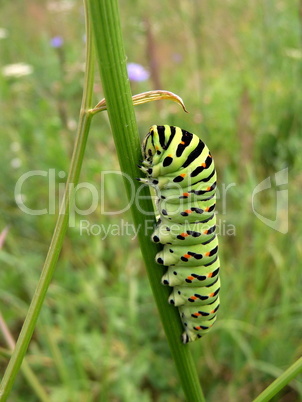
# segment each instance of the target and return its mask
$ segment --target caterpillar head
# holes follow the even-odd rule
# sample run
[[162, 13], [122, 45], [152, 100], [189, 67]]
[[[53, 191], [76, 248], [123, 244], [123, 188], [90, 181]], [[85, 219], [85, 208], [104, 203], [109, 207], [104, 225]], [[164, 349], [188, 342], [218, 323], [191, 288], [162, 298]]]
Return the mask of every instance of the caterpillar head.
[[153, 157], [157, 152], [158, 145], [157, 147], [157, 144], [156, 146], [154, 141], [156, 136], [158, 136], [157, 126], [155, 125], [154, 125], [150, 127], [149, 131], [144, 140], [142, 146], [142, 150], [144, 159], [149, 162], [152, 163]]
[[[158, 163], [158, 162], [162, 156], [163, 151], [167, 149], [169, 144], [174, 136], [175, 132], [175, 127], [166, 125], [163, 126], [159, 125], [154, 125], [150, 127], [150, 128], [148, 133], [143, 141], [142, 150], [145, 161], [151, 164], [154, 163]], [[171, 135], [172, 131], [174, 133]]]

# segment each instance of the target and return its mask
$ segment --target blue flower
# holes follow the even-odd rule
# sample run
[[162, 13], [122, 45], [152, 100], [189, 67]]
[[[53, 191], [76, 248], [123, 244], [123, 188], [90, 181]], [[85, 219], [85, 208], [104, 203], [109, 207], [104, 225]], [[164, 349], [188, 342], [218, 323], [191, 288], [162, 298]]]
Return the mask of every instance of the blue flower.
[[55, 48], [58, 48], [62, 46], [64, 42], [63, 38], [59, 36], [56, 36], [52, 38], [50, 42], [51, 46]]
[[144, 81], [148, 79], [150, 75], [148, 71], [141, 65], [136, 63], [130, 63], [128, 64], [127, 65], [128, 75], [130, 80], [133, 81]]

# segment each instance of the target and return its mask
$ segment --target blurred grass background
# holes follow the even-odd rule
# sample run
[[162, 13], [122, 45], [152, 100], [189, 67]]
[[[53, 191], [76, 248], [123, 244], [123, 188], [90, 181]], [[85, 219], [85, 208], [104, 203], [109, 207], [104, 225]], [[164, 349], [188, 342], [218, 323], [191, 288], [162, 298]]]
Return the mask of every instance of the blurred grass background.
[[[302, 99], [302, 2], [291, 0], [242, 2], [238, 0], [200, 1], [196, 0], [149, 2], [134, 0], [120, 3], [125, 45], [129, 63], [139, 63], [150, 73], [150, 79], [132, 82], [133, 93], [156, 89], [171, 90], [182, 97], [190, 114], [185, 114], [177, 104], [161, 102], [136, 107], [136, 113], [142, 139], [152, 124], [173, 124], [199, 134], [214, 155], [219, 177], [218, 219], [220, 223], [220, 245], [222, 290], [219, 318], [210, 335], [191, 345], [205, 393], [208, 401], [250, 401], [282, 371], [301, 355], [302, 311], [301, 286], [301, 222], [299, 218], [302, 177], [301, 171]], [[183, 401], [183, 396], [158, 317], [136, 239], [130, 226], [132, 222], [129, 211], [115, 216], [103, 215], [100, 206], [89, 216], [76, 216], [76, 226], [69, 229], [55, 276], [33, 338], [27, 359], [53, 401]], [[17, 180], [28, 171], [54, 169], [55, 185], [49, 189], [48, 177], [36, 176], [23, 184], [22, 195], [26, 205], [33, 209], [49, 208], [49, 193], [54, 194], [58, 205], [62, 186], [68, 169], [82, 93], [85, 38], [83, 7], [78, 0], [13, 2], [2, 0], [0, 17], [0, 115], [1, 145], [0, 232], [8, 228], [0, 253], [0, 308], [13, 337], [17, 338], [39, 276], [55, 223], [56, 214], [30, 215], [18, 209], [14, 193]], [[107, 116], [105, 112], [94, 117], [80, 181], [90, 183], [98, 189], [105, 184], [105, 192], [101, 199], [106, 211], [121, 209], [127, 204], [121, 177], [114, 175], [102, 182], [101, 171], [119, 169]], [[288, 233], [284, 234], [267, 226], [252, 211], [252, 193], [258, 183], [288, 166], [289, 183], [281, 189], [288, 189], [289, 209], [281, 217], [280, 227], [284, 228], [289, 220]], [[276, 209], [275, 185], [255, 197], [258, 212], [266, 218], [275, 219]], [[20, 373], [10, 401], [37, 401], [36, 397]], [[274, 400], [295, 401], [302, 399], [302, 376]], [[80, 226], [83, 219], [91, 225], [101, 225], [101, 235], [81, 233]], [[77, 204], [80, 209], [89, 208], [91, 201], [89, 191], [78, 191]], [[96, 80], [95, 104], [103, 97], [101, 86]], [[5, 370], [7, 359], [0, 357], [1, 373]], [[129, 234], [118, 235], [125, 225], [129, 228]], [[4, 338], [0, 334], [0, 345], [6, 347]], [[114, 231], [107, 238], [103, 229]]]

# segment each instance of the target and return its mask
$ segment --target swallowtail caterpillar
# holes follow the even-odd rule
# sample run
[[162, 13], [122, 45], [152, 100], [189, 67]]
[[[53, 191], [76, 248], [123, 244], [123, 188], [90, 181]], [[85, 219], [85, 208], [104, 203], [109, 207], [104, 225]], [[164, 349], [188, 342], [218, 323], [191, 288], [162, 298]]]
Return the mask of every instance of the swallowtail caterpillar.
[[219, 292], [220, 288], [218, 246], [216, 227], [215, 205], [216, 201], [216, 172], [213, 159], [207, 146], [195, 135], [177, 127], [165, 125], [161, 126], [153, 125], [144, 140], [142, 148], [144, 159], [139, 167], [146, 174], [147, 178], [139, 180], [155, 188], [157, 196], [157, 204], [159, 219], [152, 237], [152, 241], [163, 245], [163, 249], [155, 256], [157, 263], [168, 267], [162, 278], [162, 283], [173, 288], [168, 300], [170, 304], [178, 307], [184, 330], [181, 341], [185, 344], [200, 338], [210, 330], [216, 319], [217, 311], [219, 307]]

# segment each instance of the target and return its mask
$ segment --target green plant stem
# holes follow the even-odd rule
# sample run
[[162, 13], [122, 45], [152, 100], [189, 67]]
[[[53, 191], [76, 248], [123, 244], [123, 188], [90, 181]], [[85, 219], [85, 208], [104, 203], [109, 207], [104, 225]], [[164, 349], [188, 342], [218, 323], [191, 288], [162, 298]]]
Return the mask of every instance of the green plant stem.
[[14, 350], [2, 380], [0, 387], [0, 402], [5, 401], [9, 395], [19, 369], [21, 365], [29, 344], [51, 280], [53, 275], [62, 246], [64, 237], [68, 226], [70, 201], [72, 200], [74, 189], [78, 183], [92, 115], [88, 111], [92, 105], [92, 99], [94, 76], [94, 51], [91, 44], [90, 23], [86, 17], [87, 37], [86, 68], [84, 89], [77, 133], [68, 177], [67, 179], [65, 192], [48, 252], [38, 284]]
[[301, 357], [282, 374], [261, 393], [254, 401], [255, 402], [265, 402], [270, 400], [283, 388], [293, 379], [300, 373], [302, 372], [302, 357]]
[[124, 176], [125, 186], [133, 216], [134, 224], [138, 231], [138, 236], [142, 252], [147, 268], [149, 279], [174, 360], [178, 371], [187, 401], [192, 402], [205, 401], [200, 385], [194, 362], [191, 355], [189, 346], [181, 344], [180, 337], [183, 330], [177, 309], [167, 303], [167, 299], [170, 292], [168, 288], [160, 285], [160, 280], [163, 272], [155, 262], [154, 258], [159, 246], [151, 243], [150, 238], [154, 223], [154, 212], [149, 190], [133, 179], [140, 176], [140, 172], [136, 166], [141, 158], [140, 143], [132, 101], [129, 81], [127, 76], [126, 61], [121, 30], [117, 0], [87, 0], [88, 13], [92, 21], [96, 50], [102, 83], [111, 127], [122, 172]]
[[[47, 394], [46, 391], [41, 384], [28, 363], [24, 360], [21, 367], [23, 374], [27, 381], [29, 385], [32, 389], [41, 402], [50, 402], [50, 399]], [[0, 348], [0, 355], [1, 355], [7, 358], [10, 358], [12, 354], [11, 352], [3, 348]]]
[[[50, 400], [45, 390], [32, 370], [26, 360], [24, 360], [22, 365], [21, 370], [28, 383], [38, 397], [40, 401], [49, 402]], [[9, 347], [10, 351], [6, 350], [0, 349], [0, 355], [2, 350], [5, 354], [5, 356], [10, 358], [12, 354], [11, 350], [12, 351], [15, 347], [15, 342], [11, 333], [10, 332], [2, 315], [0, 311], [0, 329], [3, 335], [3, 337], [6, 342], [7, 346]]]

